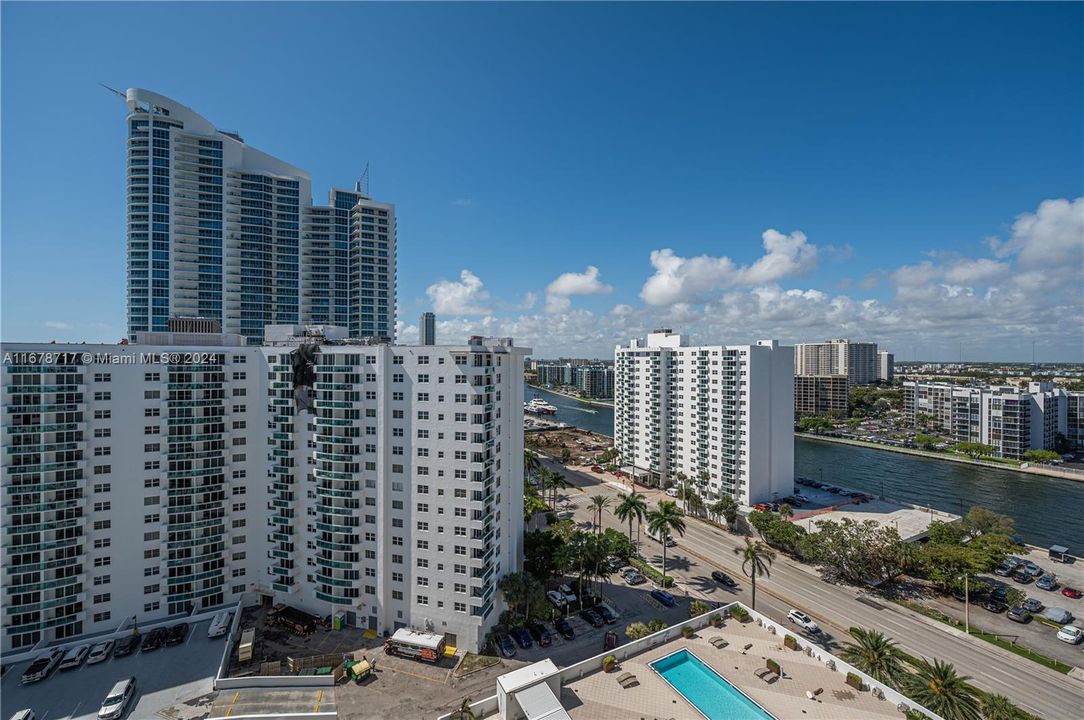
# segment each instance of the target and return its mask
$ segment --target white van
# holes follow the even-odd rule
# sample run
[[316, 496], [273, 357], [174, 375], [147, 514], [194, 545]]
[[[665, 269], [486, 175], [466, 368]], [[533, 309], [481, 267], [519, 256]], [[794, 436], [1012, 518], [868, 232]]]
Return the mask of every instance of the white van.
[[208, 638], [215, 638], [224, 635], [228, 632], [232, 618], [232, 613], [228, 611], [221, 611], [215, 615], [210, 624], [207, 634]]
[[[673, 539], [671, 535], [667, 534], [666, 537], [665, 543], [667, 547], [674, 547], [678, 544]], [[657, 542], [662, 542], [662, 540], [659, 536], [648, 529], [646, 533], [648, 537]]]
[[136, 689], [136, 681], [133, 676], [116, 683], [103, 702], [97, 716], [98, 720], [115, 720], [123, 715]]
[[677, 487], [672, 487], [665, 490], [665, 494], [672, 498], [679, 498], [679, 491]]

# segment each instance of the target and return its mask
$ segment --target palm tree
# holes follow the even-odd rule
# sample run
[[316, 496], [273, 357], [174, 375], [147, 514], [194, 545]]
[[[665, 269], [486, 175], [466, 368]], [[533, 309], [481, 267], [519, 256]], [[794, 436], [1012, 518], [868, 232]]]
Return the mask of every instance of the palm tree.
[[697, 491], [693, 489], [690, 489], [687, 494], [687, 505], [692, 514], [699, 516], [702, 514], [705, 508], [705, 501]]
[[1007, 698], [1001, 695], [985, 695], [981, 701], [981, 713], [984, 720], [1022, 720], [1026, 717], [1021, 710]]
[[899, 680], [904, 674], [901, 655], [895, 643], [879, 631], [853, 627], [850, 632], [855, 639], [855, 643], [845, 643], [839, 655], [842, 659], [879, 681], [895, 689]]
[[676, 476], [677, 485], [679, 494], [679, 498], [682, 502], [682, 510], [687, 513], [686, 499], [690, 485], [688, 481], [688, 477], [682, 472], [678, 472]]
[[455, 720], [476, 720], [476, 716], [470, 707], [471, 701], [471, 697], [467, 697], [462, 700], [460, 707], [452, 713], [451, 717]]
[[570, 486], [561, 472], [551, 471], [547, 473], [543, 480], [544, 487], [551, 491], [551, 508], [555, 511], [558, 495], [558, 491]]
[[775, 557], [775, 552], [761, 541], [752, 541], [745, 537], [745, 548], [734, 548], [734, 554], [742, 556], [743, 563], [742, 568], [744, 574], [751, 578], [751, 601], [752, 609], [755, 610], [756, 589], [756, 579], [759, 574], [770, 578], [770, 567]]
[[647, 505], [643, 495], [634, 491], [628, 495], [619, 495], [619, 502], [613, 513], [621, 520], [629, 523], [629, 541], [632, 542], [632, 526], [634, 518], [638, 525], [643, 522], [647, 511]]
[[783, 503], [780, 507], [778, 512], [780, 517], [784, 520], [786, 520], [794, 516], [794, 512], [793, 507], [787, 503]]
[[915, 674], [910, 676], [904, 684], [906, 693], [911, 699], [939, 715], [946, 720], [980, 720], [980, 701], [975, 689], [968, 684], [969, 677], [958, 675], [953, 665], [936, 659], [931, 663], [924, 659], [917, 662]]
[[674, 501], [660, 501], [657, 509], [648, 513], [647, 518], [649, 532], [661, 539], [662, 550], [663, 554], [662, 571], [664, 578], [666, 574], [666, 557], [667, 545], [666, 541], [670, 536], [672, 531], [683, 537], [685, 533], [686, 525], [682, 513]]
[[532, 451], [528, 449], [524, 449], [524, 472], [528, 479], [531, 479], [541, 466], [541, 464], [536, 454]]
[[592, 497], [590, 504], [594, 511], [597, 518], [596, 527], [596, 533], [601, 532], [601, 520], [603, 510], [609, 506], [611, 502], [611, 498], [600, 494]]

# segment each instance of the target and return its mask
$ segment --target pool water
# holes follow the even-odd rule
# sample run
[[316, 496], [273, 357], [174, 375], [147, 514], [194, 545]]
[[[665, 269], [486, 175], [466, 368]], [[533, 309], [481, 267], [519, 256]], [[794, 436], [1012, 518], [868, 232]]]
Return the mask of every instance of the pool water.
[[775, 720], [772, 716], [687, 649], [683, 649], [649, 664], [651, 668], [676, 690], [708, 720]]

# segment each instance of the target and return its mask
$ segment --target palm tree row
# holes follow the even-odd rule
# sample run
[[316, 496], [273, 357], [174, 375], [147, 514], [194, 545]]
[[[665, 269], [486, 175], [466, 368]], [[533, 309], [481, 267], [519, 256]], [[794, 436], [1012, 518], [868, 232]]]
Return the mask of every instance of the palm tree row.
[[924, 659], [912, 660], [913, 673], [905, 668], [906, 657], [893, 641], [878, 631], [853, 627], [850, 632], [855, 641], [843, 644], [839, 657], [874, 679], [902, 692], [916, 702], [947, 720], [1020, 720], [1027, 716], [1004, 696], [983, 694], [969, 684], [970, 677], [959, 675], [952, 664], [938, 660], [931, 661]]
[[647, 513], [648, 531], [659, 539], [662, 546], [662, 575], [666, 577], [667, 553], [667, 539], [674, 533], [680, 536], [685, 536], [686, 524], [683, 514], [674, 501], [663, 500], [658, 503], [657, 509]]

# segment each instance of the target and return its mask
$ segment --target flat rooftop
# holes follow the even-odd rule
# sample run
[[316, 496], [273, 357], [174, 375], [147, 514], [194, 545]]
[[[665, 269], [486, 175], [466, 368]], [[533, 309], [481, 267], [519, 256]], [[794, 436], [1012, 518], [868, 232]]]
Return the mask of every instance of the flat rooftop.
[[[729, 619], [722, 628], [704, 627], [691, 639], [677, 638], [622, 661], [614, 672], [606, 673], [600, 670], [568, 683], [562, 689], [560, 700], [573, 720], [661, 720], [702, 717], [648, 664], [684, 648], [690, 651], [777, 719], [806, 718], [813, 720], [899, 720], [901, 715], [892, 701], [876, 699], [870, 692], [859, 692], [845, 684], [845, 676], [804, 653], [783, 647], [783, 637], [753, 623], [743, 624]], [[754, 674], [766, 666], [766, 659], [776, 660], [783, 675], [769, 685]], [[625, 673], [633, 673], [640, 684], [626, 689], [617, 681]], [[730, 644], [717, 649], [710, 641], [720, 637]], [[822, 691], [811, 701], [806, 692]]]
[[859, 503], [855, 499], [819, 489], [799, 485], [800, 497], [807, 500], [802, 507], [796, 507], [792, 521], [802, 526], [809, 532], [818, 532], [817, 521], [824, 520], [839, 521], [846, 517], [861, 523], [871, 519], [884, 527], [895, 527], [903, 541], [916, 541], [924, 538], [932, 521], [957, 522], [961, 516], [931, 508], [923, 508], [865, 495], [869, 499]]

